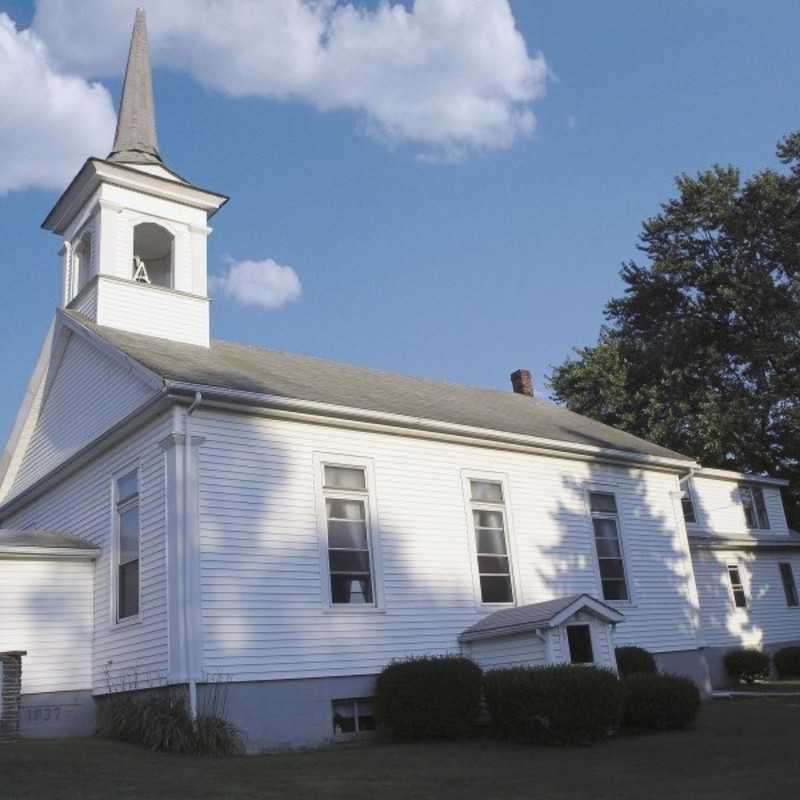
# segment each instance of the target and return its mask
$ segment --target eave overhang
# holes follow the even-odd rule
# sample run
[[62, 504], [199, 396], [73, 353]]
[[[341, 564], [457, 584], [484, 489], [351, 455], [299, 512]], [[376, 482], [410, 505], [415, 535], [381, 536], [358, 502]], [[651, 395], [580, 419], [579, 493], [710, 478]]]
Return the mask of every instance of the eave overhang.
[[40, 227], [62, 236], [75, 217], [102, 184], [106, 183], [197, 208], [206, 212], [210, 219], [228, 200], [227, 196], [121, 164], [90, 157], [59, 198]]
[[31, 547], [9, 546], [0, 545], [0, 558], [6, 559], [10, 558], [19, 559], [42, 558], [51, 558], [73, 560], [94, 560], [101, 555], [101, 550], [97, 548]]
[[403, 435], [457, 442], [579, 460], [597, 461], [682, 474], [698, 465], [690, 459], [676, 459], [514, 433], [424, 418], [298, 399], [279, 395], [271, 395], [179, 381], [165, 380], [165, 388], [173, 397], [189, 403], [199, 391], [203, 396], [204, 404], [235, 411], [273, 416], [289, 416], [293, 419], [345, 427], [355, 427]]
[[689, 543], [692, 550], [718, 551], [754, 551], [767, 552], [800, 551], [800, 536], [796, 540], [792, 537], [776, 537], [770, 540], [738, 537], [702, 536], [689, 535]]
[[[479, 630], [465, 630], [458, 637], [458, 641], [462, 643], [497, 638], [524, 633], [550, 630], [559, 627], [576, 614], [582, 612], [587, 612], [599, 619], [611, 625], [616, 625], [623, 621], [625, 617], [622, 613], [589, 595], [585, 594], [579, 597], [548, 619], [512, 624], [503, 624]], [[498, 614], [503, 612], [494, 612]]]

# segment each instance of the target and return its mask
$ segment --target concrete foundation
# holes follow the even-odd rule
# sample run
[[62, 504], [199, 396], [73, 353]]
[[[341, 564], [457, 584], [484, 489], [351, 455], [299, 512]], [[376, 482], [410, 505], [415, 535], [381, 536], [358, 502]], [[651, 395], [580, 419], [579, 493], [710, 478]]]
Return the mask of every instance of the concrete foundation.
[[659, 672], [685, 676], [691, 678], [698, 686], [704, 696], [709, 696], [713, 688], [708, 666], [702, 650], [693, 650], [689, 651], [682, 651], [658, 653], [653, 654], [657, 664]]
[[[734, 685], [726, 671], [724, 664], [724, 657], [729, 651], [738, 648], [737, 644], [724, 647], [707, 647], [702, 651], [708, 664], [713, 689], [721, 689], [732, 688]], [[800, 640], [793, 640], [777, 643], [768, 643], [763, 645], [762, 650], [772, 656], [776, 651], [788, 646], [800, 646]], [[773, 668], [772, 677], [778, 677]]]
[[332, 700], [365, 698], [374, 696], [375, 675], [223, 684], [217, 687], [205, 685], [198, 687], [198, 704], [201, 710], [213, 691], [222, 691], [226, 696], [225, 716], [238, 727], [250, 752], [274, 749], [316, 746], [331, 741], [333, 733]]
[[20, 735], [24, 737], [49, 737], [89, 736], [95, 734], [96, 722], [96, 714], [95, 703], [90, 690], [80, 691], [46, 693], [21, 695]]

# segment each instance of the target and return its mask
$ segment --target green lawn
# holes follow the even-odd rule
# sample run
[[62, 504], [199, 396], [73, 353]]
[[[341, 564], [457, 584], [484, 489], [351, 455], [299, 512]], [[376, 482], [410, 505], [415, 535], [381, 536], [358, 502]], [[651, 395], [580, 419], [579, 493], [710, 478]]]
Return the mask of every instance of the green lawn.
[[777, 699], [712, 701], [704, 706], [696, 728], [690, 731], [617, 739], [589, 748], [562, 749], [516, 745], [488, 740], [448, 743], [359, 745], [317, 751], [211, 760], [161, 755], [98, 739], [29, 741], [0, 746], [0, 797], [5, 798], [241, 798], [302, 798], [354, 800], [382, 800], [426, 798], [462, 800], [504, 798], [636, 798], [640, 800], [723, 798], [800, 798], [800, 702]]

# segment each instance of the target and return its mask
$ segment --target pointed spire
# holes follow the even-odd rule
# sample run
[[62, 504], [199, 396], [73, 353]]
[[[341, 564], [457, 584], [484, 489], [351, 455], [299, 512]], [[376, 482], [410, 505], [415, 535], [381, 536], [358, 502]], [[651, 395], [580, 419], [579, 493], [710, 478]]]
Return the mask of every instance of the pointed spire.
[[155, 123], [155, 116], [145, 13], [144, 9], [138, 8], [136, 13], [121, 99], [114, 142], [108, 158], [111, 161], [134, 163], [162, 163], [158, 148]]

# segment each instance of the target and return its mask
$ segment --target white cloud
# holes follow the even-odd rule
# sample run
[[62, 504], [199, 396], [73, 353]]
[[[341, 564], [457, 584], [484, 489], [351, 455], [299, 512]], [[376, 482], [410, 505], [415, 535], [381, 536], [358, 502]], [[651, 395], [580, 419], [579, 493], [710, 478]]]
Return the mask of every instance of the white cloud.
[[247, 260], [229, 263], [226, 274], [210, 278], [212, 291], [224, 294], [243, 306], [257, 306], [268, 309], [274, 309], [300, 299], [302, 292], [302, 287], [299, 277], [292, 267], [279, 264], [271, 259], [257, 261]]
[[89, 83], [82, 78], [61, 72], [53, 66], [46, 47], [37, 35], [29, 30], [18, 31], [13, 21], [4, 13], [0, 13], [0, 143], [0, 194], [13, 190], [32, 187], [45, 188], [61, 188], [74, 176], [83, 160], [89, 155], [104, 154], [110, 148], [115, 124], [115, 116], [111, 98], [107, 90], [99, 84]]
[[[386, 140], [415, 143], [430, 157], [449, 159], [477, 150], [504, 148], [533, 131], [536, 121], [531, 105], [543, 94], [549, 71], [541, 54], [530, 57], [507, 0], [416, 0], [408, 8], [399, 2], [380, 4], [373, 10], [333, 0], [149, 0], [147, 11], [154, 61], [187, 72], [208, 87], [236, 97], [253, 96], [300, 99], [323, 111], [347, 108], [366, 117], [367, 129]], [[134, 9], [142, 0], [38, 0], [33, 26], [65, 66], [89, 76], [118, 74], [123, 67]]]

